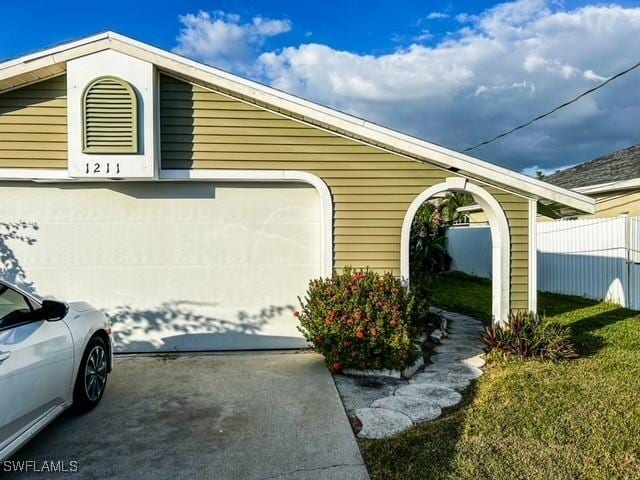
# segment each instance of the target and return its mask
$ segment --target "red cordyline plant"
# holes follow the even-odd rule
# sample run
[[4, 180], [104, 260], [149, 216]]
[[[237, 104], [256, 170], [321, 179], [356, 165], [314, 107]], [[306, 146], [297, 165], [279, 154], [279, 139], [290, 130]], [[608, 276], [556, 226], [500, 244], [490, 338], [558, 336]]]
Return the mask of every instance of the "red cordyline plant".
[[482, 340], [491, 351], [498, 352], [506, 356], [515, 356], [523, 358], [537, 358], [543, 360], [558, 361], [574, 357], [576, 353], [570, 339], [570, 328], [548, 320], [542, 316], [528, 312], [519, 311], [511, 313], [507, 323], [503, 325], [493, 325], [486, 328], [482, 336]]
[[333, 372], [340, 372], [343, 368], [366, 369], [401, 369], [413, 363], [417, 355], [413, 341], [417, 333], [417, 322], [413, 313], [414, 301], [401, 282], [390, 273], [380, 274], [373, 271], [357, 271], [346, 267], [342, 273], [334, 273], [333, 277], [316, 279], [310, 282], [305, 299], [300, 299], [301, 310], [293, 313], [300, 321], [299, 330], [312, 345], [315, 351], [324, 355], [326, 363]]

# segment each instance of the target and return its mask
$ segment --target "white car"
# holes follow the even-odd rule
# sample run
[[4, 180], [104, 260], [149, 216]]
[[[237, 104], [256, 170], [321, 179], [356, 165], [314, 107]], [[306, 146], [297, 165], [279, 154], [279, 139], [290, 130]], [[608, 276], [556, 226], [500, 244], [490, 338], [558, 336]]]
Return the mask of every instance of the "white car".
[[112, 370], [113, 346], [109, 321], [104, 314], [85, 303], [66, 303], [38, 298], [0, 279], [0, 463], [8, 458], [18, 449], [67, 408], [72, 406], [80, 411], [88, 411], [99, 403], [105, 390], [108, 373]]

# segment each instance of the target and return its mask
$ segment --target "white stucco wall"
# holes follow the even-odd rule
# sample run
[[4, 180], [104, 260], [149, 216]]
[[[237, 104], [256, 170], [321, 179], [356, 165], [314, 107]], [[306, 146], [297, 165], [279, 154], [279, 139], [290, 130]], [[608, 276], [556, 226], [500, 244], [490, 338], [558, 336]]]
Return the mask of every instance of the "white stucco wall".
[[119, 351], [183, 350], [299, 347], [305, 344], [296, 328], [298, 324], [293, 312], [310, 279], [321, 275], [321, 230], [319, 193], [313, 187], [300, 184], [242, 184], [195, 182], [161, 182], [157, 183], [61, 184], [9, 183], [0, 185], [0, 220], [7, 225], [14, 225], [17, 233], [8, 238], [7, 229], [0, 228], [0, 246], [11, 258], [14, 276], [18, 266], [24, 271], [23, 283], [28, 282], [40, 295], [52, 295], [68, 301], [85, 300], [113, 315]]

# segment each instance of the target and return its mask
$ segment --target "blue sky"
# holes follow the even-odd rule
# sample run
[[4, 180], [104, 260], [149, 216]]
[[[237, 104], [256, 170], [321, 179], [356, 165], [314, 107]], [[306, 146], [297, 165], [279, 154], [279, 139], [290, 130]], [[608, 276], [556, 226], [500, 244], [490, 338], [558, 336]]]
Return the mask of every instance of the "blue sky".
[[[307, 2], [293, 1], [254, 1], [248, 2], [228, 1], [128, 1], [92, 2], [88, 11], [87, 2], [79, 1], [54, 2], [46, 1], [31, 1], [27, 10], [23, 2], [0, 0], [0, 6], [3, 12], [0, 31], [0, 58], [15, 56], [63, 41], [77, 38], [104, 30], [113, 30], [170, 50], [174, 46], [179, 27], [178, 16], [203, 10], [232, 12], [248, 18], [258, 15], [269, 18], [286, 18], [295, 23], [295, 29], [270, 41], [268, 47], [277, 48], [309, 40], [360, 53], [386, 53], [397, 48], [402, 36], [412, 37], [421, 31], [420, 20], [433, 11], [453, 12], [452, 1], [403, 1], [403, 8], [393, 8], [394, 4], [388, 0]], [[477, 13], [495, 2], [465, 1], [456, 3], [456, 11]], [[445, 34], [454, 20], [445, 19], [429, 26], [440, 35]], [[23, 30], [29, 24], [28, 31]]]
[[[35, 0], [27, 2], [0, 0], [0, 58], [9, 58], [108, 29], [186, 55], [328, 105], [460, 150], [519, 123], [589, 87], [640, 59], [630, 38], [640, 38], [640, 1], [618, 1], [605, 4], [585, 1], [518, 0], [504, 3], [484, 1], [412, 1], [392, 2], [380, 0], [332, 2], [268, 1], [165, 1], [55, 2]], [[639, 74], [622, 81], [587, 102], [507, 140], [475, 151], [476, 155], [518, 170], [553, 169], [580, 162], [639, 141], [637, 129], [628, 124], [640, 120], [640, 107], [631, 109], [625, 95], [638, 87]]]
[[[451, 1], [426, 1], [406, 0], [396, 3], [387, 0], [306, 2], [296, 1], [236, 1], [228, 0], [206, 1], [187, 1], [149, 0], [133, 1], [113, 0], [105, 2], [68, 1], [58, 2], [31, 0], [26, 9], [24, 1], [0, 0], [0, 59], [10, 58], [63, 42], [106, 30], [113, 30], [166, 49], [174, 48], [180, 23], [178, 17], [192, 12], [221, 10], [250, 18], [258, 15], [268, 18], [286, 18], [294, 23], [296, 29], [268, 41], [267, 48], [279, 48], [293, 44], [312, 41], [363, 54], [387, 53], [409, 43], [424, 29], [428, 27], [434, 42], [458, 28], [455, 16], [460, 13], [477, 14], [500, 2], [481, 0]], [[597, 2], [573, 1], [562, 2], [566, 9]], [[432, 12], [444, 13], [450, 17], [429, 21], [425, 18]], [[632, 1], [618, 2], [622, 5], [639, 4]]]

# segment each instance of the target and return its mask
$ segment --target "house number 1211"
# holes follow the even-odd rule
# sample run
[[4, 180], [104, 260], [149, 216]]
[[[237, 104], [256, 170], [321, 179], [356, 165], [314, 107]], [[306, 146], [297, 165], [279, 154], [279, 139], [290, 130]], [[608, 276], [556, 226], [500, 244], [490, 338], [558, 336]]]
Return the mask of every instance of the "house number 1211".
[[94, 174], [101, 173], [110, 174], [108, 173], [120, 174], [120, 165], [118, 161], [114, 166], [109, 161], [105, 164], [95, 163], [88, 163], [88, 161], [85, 165], [85, 174], [95, 173]]

